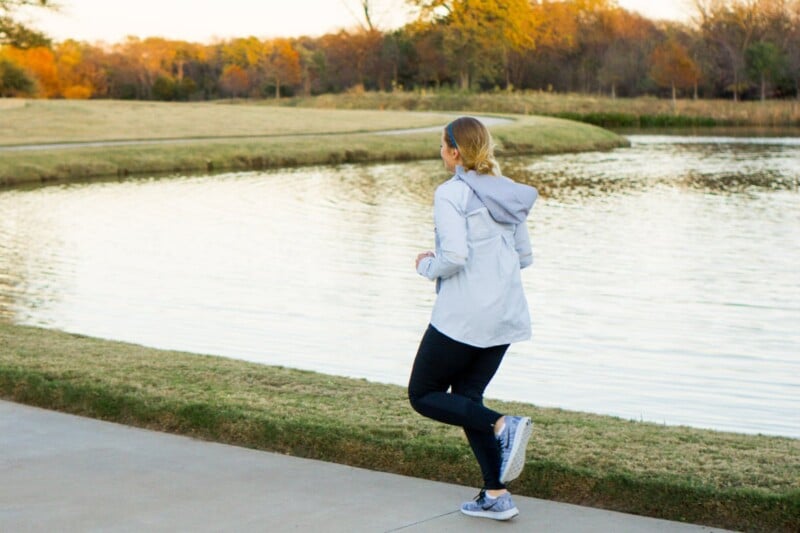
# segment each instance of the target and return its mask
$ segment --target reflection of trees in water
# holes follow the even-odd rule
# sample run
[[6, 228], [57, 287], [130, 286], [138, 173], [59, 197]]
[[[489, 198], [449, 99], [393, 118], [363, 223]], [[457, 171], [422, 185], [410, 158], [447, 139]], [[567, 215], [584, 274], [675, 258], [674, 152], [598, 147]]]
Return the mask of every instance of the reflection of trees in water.
[[747, 173], [735, 172], [719, 174], [690, 173], [678, 181], [679, 185], [687, 188], [709, 192], [741, 193], [756, 190], [797, 190], [800, 185], [800, 176], [786, 176], [771, 170], [767, 170], [757, 173]]
[[536, 187], [542, 197], [560, 199], [596, 197], [608, 194], [642, 191], [656, 187], [682, 188], [703, 192], [733, 194], [768, 190], [797, 190], [800, 186], [800, 174], [787, 162], [799, 160], [800, 155], [796, 146], [779, 147], [754, 144], [666, 144], [645, 146], [605, 153], [574, 154], [536, 158], [515, 157], [501, 162], [504, 174], [516, 180]]
[[[599, 152], [538, 157], [534, 156], [505, 157], [499, 160], [503, 174], [517, 181], [536, 187], [542, 197], [562, 200], [591, 198], [609, 194], [637, 192], [657, 187], [679, 188], [714, 193], [740, 193], [759, 190], [796, 190], [800, 185], [800, 176], [780, 162], [780, 149], [773, 146], [742, 144], [669, 144], [642, 146], [633, 151], [627, 149], [611, 152]], [[423, 161], [400, 164], [380, 165], [355, 165], [337, 168], [337, 179], [332, 181], [326, 191], [332, 201], [340, 205], [350, 202], [362, 206], [384, 207], [398, 202], [418, 206], [432, 205], [435, 188], [450, 177], [439, 161]], [[785, 156], [790, 159], [797, 148], [789, 145]], [[651, 160], [650, 153], [660, 153], [660, 160]]]

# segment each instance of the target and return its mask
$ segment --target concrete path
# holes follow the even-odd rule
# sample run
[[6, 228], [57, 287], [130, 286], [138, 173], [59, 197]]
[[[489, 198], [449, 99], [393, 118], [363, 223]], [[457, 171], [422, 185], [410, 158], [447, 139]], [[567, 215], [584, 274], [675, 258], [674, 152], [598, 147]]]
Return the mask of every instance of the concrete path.
[[471, 532], [475, 531], [564, 532], [682, 532], [721, 531], [712, 529], [515, 496], [521, 515], [506, 523], [467, 517], [457, 511], [460, 502], [474, 497], [477, 489], [446, 484], [201, 441], [0, 401], [0, 532], [102, 531], [107, 532], [192, 531], [272, 532], [293, 531], [336, 532]]

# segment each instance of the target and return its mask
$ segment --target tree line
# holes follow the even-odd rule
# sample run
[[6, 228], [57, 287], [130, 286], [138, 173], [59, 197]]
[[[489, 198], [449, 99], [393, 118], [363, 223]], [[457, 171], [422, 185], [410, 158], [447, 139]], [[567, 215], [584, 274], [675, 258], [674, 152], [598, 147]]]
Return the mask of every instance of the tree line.
[[417, 19], [391, 32], [377, 30], [369, 20], [368, 1], [362, 2], [369, 25], [316, 37], [262, 39], [249, 37], [204, 44], [155, 37], [143, 39], [132, 37], [111, 45], [70, 40], [56, 43], [14, 21], [11, 10], [21, 4], [48, 4], [47, 0], [0, 0], [0, 95], [57, 98], [104, 98], [161, 100], [203, 100], [231, 97], [274, 97], [346, 92], [353, 89], [391, 91], [449, 88], [459, 90], [519, 89], [632, 96], [654, 94], [663, 96], [743, 99], [800, 97], [800, 0], [695, 0], [696, 15], [691, 23], [655, 21], [619, 7], [614, 0], [408, 0], [418, 11]]

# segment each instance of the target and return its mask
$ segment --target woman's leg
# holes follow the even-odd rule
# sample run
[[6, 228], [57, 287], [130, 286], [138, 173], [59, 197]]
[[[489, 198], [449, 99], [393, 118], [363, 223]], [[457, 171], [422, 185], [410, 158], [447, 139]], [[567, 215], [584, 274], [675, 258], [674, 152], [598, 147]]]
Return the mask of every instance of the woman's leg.
[[[480, 356], [476, 357], [463, 374], [461, 379], [452, 386], [453, 393], [467, 398], [483, 406], [483, 393], [496, 372], [509, 345], [504, 345], [484, 349]], [[502, 459], [500, 449], [494, 432], [477, 431], [466, 426], [464, 430], [473, 452], [480, 466], [484, 481], [484, 488], [491, 490], [504, 488], [506, 486], [499, 480]]]
[[[465, 427], [493, 434], [493, 424], [503, 415], [485, 407], [482, 403], [458, 394], [450, 394], [446, 391], [454, 384], [462, 381], [474, 358], [480, 355], [483, 350], [454, 340], [441, 333], [430, 325], [424, 335], [415, 359], [408, 387], [409, 398], [413, 408], [422, 415], [447, 424]], [[491, 379], [491, 375], [486, 380], [486, 384]]]
[[[421, 342], [413, 367], [409, 384], [409, 398], [414, 409], [425, 416], [444, 423], [463, 427], [483, 473], [485, 489], [503, 489], [504, 485], [499, 482], [500, 458], [498, 446], [494, 436], [494, 424], [502, 415], [484, 406], [482, 400], [483, 392], [496, 371], [508, 346], [501, 346], [483, 349], [467, 345], [451, 339], [429, 326]], [[452, 386], [452, 393], [446, 392]]]

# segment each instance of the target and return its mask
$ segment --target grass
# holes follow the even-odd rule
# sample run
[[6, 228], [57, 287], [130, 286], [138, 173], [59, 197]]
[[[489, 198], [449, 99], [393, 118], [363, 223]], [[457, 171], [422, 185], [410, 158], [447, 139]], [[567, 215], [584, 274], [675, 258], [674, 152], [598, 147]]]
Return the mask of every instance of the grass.
[[[125, 140], [176, 140], [165, 144], [145, 144], [22, 151], [0, 151], [0, 186], [144, 174], [261, 169], [308, 165], [433, 159], [439, 156], [439, 132], [430, 132], [395, 135], [378, 135], [369, 131], [439, 126], [454, 118], [455, 114], [284, 108], [248, 103], [213, 103], [193, 104], [99, 101], [25, 101], [23, 105], [0, 108], [0, 124], [13, 125], [0, 129], [0, 145]], [[499, 153], [546, 153], [610, 149], [628, 144], [623, 138], [600, 128], [553, 118], [516, 116], [512, 123], [491, 127], [499, 143]]]
[[652, 97], [624, 98], [612, 98], [605, 96], [577, 94], [562, 94], [534, 91], [481, 93], [443, 92], [387, 93], [372, 92], [360, 94], [323, 95], [310, 98], [295, 98], [269, 102], [290, 106], [309, 108], [405, 110], [426, 111], [462, 111], [554, 116], [568, 118], [610, 128], [627, 127], [655, 128], [670, 127], [727, 127], [736, 126], [759, 127], [800, 127], [800, 100], [773, 100], [765, 102], [735, 102], [728, 100], [702, 100], [680, 99], [674, 107], [671, 100]]
[[[0, 396], [14, 401], [206, 439], [466, 485], [477, 485], [481, 477], [461, 431], [425, 419], [411, 411], [401, 387], [214, 357], [164, 351], [37, 328], [0, 324]], [[532, 416], [536, 424], [524, 473], [510, 488], [516, 493], [744, 531], [797, 531], [800, 526], [800, 441], [796, 439], [745, 435], [627, 421], [616, 418], [539, 408], [531, 405], [489, 401], [493, 409]]]
[[206, 138], [349, 133], [443, 125], [451, 114], [441, 113], [409, 113], [402, 111], [388, 111], [360, 110], [345, 112], [322, 109], [302, 109], [280, 108], [249, 104], [239, 101], [222, 101], [198, 103], [179, 103], [103, 100], [12, 100], [17, 106], [0, 107], [0, 146], [48, 143], [152, 139], [202, 139]]

